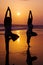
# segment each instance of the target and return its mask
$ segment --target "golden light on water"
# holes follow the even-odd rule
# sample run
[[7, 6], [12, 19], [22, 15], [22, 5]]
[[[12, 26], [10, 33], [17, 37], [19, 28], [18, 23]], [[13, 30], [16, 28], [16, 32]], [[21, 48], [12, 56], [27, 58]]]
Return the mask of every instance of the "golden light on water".
[[20, 38], [18, 38], [17, 41], [20, 42]]
[[[16, 40], [18, 44], [20, 42], [20, 31], [18, 29], [15, 33], [16, 34], [19, 36], [19, 38]], [[14, 31], [12, 32], [14, 33]]]
[[20, 30], [16, 31], [16, 32], [20, 37], [20, 31], [18, 31]]
[[[18, 35], [19, 37], [16, 41], [10, 40], [10, 49], [9, 47], [11, 53], [12, 52], [21, 52], [27, 49], [27, 39], [26, 34], [26, 30], [15, 30], [17, 31], [13, 31], [13, 33]], [[34, 47], [35, 43], [34, 45], [35, 41], [34, 41], [36, 37], [32, 37], [34, 38], [31, 38], [30, 45]]]
[[17, 41], [20, 42], [20, 31], [18, 29], [17, 34], [19, 35], [19, 39], [18, 37]]
[[13, 31], [13, 33], [18, 35], [20, 37], [15, 41], [10, 40], [10, 49], [9, 47], [10, 50], [8, 51], [13, 52], [21, 52], [26, 49], [27, 44], [26, 43], [26, 37], [24, 35], [24, 31], [20, 30], [16, 30], [18, 31]]
[[[9, 52], [12, 52], [13, 53], [13, 52], [21, 52], [27, 49], [27, 46], [28, 44], [27, 44], [26, 30], [15, 30], [15, 31], [12, 31], [12, 33], [19, 35], [19, 38], [17, 40], [14, 41], [12, 39], [9, 41]], [[30, 50], [32, 50], [33, 52], [35, 52], [35, 50], [39, 49], [40, 43], [43, 43], [41, 42], [43, 38], [43, 36], [42, 36], [41, 35], [39, 36], [39, 34], [38, 34], [38, 36], [34, 37], [31, 38], [31, 40], [30, 40], [30, 46], [31, 46], [31, 48], [33, 48], [33, 50], [31, 49]], [[4, 36], [1, 35], [0, 37], [0, 42], [2, 42], [2, 44], [0, 44], [0, 48], [2, 49], [0, 51], [2, 50], [2, 51], [5, 50], [5, 44], [3, 44], [3, 42], [5, 43]], [[37, 33], [43, 34], [43, 32], [40, 32], [36, 30]], [[2, 40], [3, 39], [3, 41]], [[39, 40], [41, 40], [39, 41]], [[36, 48], [37, 47], [37, 49]], [[37, 52], [39, 52], [37, 51]], [[42, 47], [43, 48], [43, 47]], [[34, 49], [35, 49], [35, 50]]]

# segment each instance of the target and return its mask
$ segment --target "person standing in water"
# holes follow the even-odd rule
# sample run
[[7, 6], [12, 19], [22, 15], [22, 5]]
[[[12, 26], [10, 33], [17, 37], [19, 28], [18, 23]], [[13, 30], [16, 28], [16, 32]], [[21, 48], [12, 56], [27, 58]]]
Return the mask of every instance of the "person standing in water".
[[33, 27], [32, 22], [33, 18], [31, 10], [30, 9], [28, 20], [27, 25], [28, 23], [27, 35], [27, 40], [28, 48], [30, 46], [29, 43], [30, 43], [30, 39], [32, 35], [32, 31]]
[[[6, 49], [6, 53], [9, 53], [9, 41], [11, 33], [11, 27], [12, 21], [10, 8], [8, 7], [6, 12], [4, 21], [5, 33], [5, 37]], [[7, 18], [8, 12], [9, 10], [9, 16]]]
[[[9, 40], [12, 39], [14, 41], [18, 39], [19, 37], [17, 34], [13, 34], [11, 31], [12, 24], [11, 11], [9, 7], [8, 7], [6, 12], [4, 21], [5, 33], [5, 37], [6, 49], [6, 53], [9, 53]], [[8, 10], [9, 12], [9, 16], [7, 16], [8, 14]]]
[[33, 18], [31, 10], [30, 10], [28, 19], [27, 26], [28, 24], [27, 34], [26, 32], [27, 36], [27, 41], [28, 47], [30, 47], [29, 42], [30, 44], [30, 40], [32, 36], [37, 36], [37, 33], [32, 31], [33, 27], [32, 20], [33, 22]]

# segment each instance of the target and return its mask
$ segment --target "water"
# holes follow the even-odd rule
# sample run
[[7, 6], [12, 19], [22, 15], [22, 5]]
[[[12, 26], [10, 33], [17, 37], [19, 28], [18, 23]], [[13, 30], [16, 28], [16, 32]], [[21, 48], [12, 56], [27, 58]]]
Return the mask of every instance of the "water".
[[[9, 64], [7, 65], [12, 65], [14, 64], [17, 65], [27, 65], [27, 61], [26, 63], [27, 57], [27, 43], [26, 30], [16, 30], [11, 32], [15, 33], [19, 35], [19, 38], [15, 41], [10, 40], [9, 43], [9, 59], [8, 57], [9, 61], [8, 59], [9, 63], [8, 61]], [[34, 29], [33, 31], [37, 32], [38, 35], [34, 37], [31, 38], [30, 45], [31, 46], [29, 52], [31, 57], [32, 55], [32, 57], [35, 56], [38, 58], [34, 61], [33, 60], [31, 65], [43, 65], [43, 29]], [[5, 43], [5, 39], [3, 33], [4, 35], [4, 31], [2, 32], [1, 30], [0, 35], [0, 65], [6, 65], [6, 56]]]

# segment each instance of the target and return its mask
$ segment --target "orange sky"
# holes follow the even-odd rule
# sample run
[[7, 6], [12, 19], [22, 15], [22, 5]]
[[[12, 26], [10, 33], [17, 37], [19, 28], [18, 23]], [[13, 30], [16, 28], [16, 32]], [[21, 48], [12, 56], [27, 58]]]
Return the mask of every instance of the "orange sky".
[[[29, 10], [32, 10], [33, 16], [33, 24], [39, 25], [37, 24], [43, 24], [43, 0], [37, 0], [39, 1], [35, 0], [6, 0], [8, 1], [4, 0], [0, 0], [0, 23], [4, 23], [4, 19], [5, 13], [7, 9], [8, 5], [10, 7], [12, 15], [12, 23], [15, 24], [27, 24], [28, 16]], [[19, 11], [20, 15], [19, 16], [17, 15]]]

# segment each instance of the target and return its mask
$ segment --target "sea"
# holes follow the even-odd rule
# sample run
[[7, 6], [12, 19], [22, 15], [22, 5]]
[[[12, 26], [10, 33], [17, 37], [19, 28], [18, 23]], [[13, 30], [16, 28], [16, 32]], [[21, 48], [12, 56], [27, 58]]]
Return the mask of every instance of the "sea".
[[[6, 48], [5, 37], [4, 33], [5, 35], [5, 31], [0, 31], [0, 65], [43, 65], [43, 29], [33, 29], [33, 31], [37, 33], [37, 36], [32, 36], [30, 40], [30, 41], [29, 45], [30, 43], [29, 51], [28, 49], [27, 38], [27, 34], [26, 36], [27, 29], [15, 29], [17, 30], [12, 30], [12, 33], [16, 34], [20, 37], [18, 39], [14, 41], [11, 39], [9, 42], [9, 55], [6, 55]], [[29, 52], [27, 54], [27, 49]], [[35, 57], [37, 58], [34, 58]], [[32, 60], [32, 58], [33, 58], [33, 59]]]

